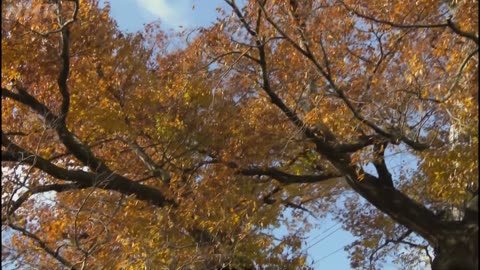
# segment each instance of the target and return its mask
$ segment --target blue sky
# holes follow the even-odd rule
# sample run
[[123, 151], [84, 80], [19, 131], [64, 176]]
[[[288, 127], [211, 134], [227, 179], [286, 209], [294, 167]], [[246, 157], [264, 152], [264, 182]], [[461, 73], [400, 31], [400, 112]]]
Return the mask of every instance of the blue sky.
[[226, 7], [222, 0], [122, 0], [118, 1], [110, 1], [111, 9], [110, 13], [117, 21], [121, 29], [125, 31], [134, 31], [142, 29], [143, 25], [160, 19], [162, 27], [166, 30], [171, 29], [178, 30], [180, 25], [185, 27], [206, 26], [214, 22], [217, 15], [216, 7]]
[[[216, 7], [223, 6], [225, 9], [226, 5], [220, 0], [124, 0], [118, 1], [110, 1], [111, 9], [110, 13], [112, 17], [116, 19], [121, 30], [126, 31], [134, 31], [141, 30], [144, 24], [154, 21], [160, 20], [162, 27], [166, 30], [180, 30], [179, 25], [188, 27], [207, 26], [214, 22], [217, 16]], [[310, 233], [309, 242], [304, 248], [308, 248], [309, 259], [315, 261], [315, 269], [327, 269], [346, 270], [350, 269], [348, 256], [343, 247], [355, 240], [351, 234], [345, 230], [341, 229], [341, 225], [330, 219], [321, 221], [319, 228], [314, 230]], [[385, 264], [384, 269], [394, 270], [399, 268], [391, 264]]]

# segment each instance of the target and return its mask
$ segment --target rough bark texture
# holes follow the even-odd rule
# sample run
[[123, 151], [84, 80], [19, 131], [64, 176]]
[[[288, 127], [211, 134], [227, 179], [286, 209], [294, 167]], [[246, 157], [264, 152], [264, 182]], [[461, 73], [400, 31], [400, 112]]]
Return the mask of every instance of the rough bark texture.
[[449, 270], [458, 269], [473, 270], [479, 268], [478, 251], [479, 253], [478, 214], [478, 195], [477, 193], [466, 206], [465, 213], [462, 224], [458, 224], [457, 228], [447, 230], [443, 233], [444, 237], [441, 237], [435, 250], [435, 258], [432, 265], [432, 270]]
[[443, 240], [435, 251], [436, 255], [432, 265], [432, 270], [452, 270], [456, 269], [471, 270], [475, 270], [479, 268], [478, 251], [478, 226], [474, 232], [465, 231], [463, 234], [453, 235]]

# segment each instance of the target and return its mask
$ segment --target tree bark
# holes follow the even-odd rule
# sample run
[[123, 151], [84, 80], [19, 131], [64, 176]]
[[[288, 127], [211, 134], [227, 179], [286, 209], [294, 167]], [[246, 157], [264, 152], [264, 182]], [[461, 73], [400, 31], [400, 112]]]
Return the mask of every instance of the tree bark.
[[479, 268], [478, 251], [478, 223], [477, 226], [471, 230], [467, 230], [462, 232], [452, 233], [443, 239], [435, 250], [435, 257], [432, 264], [432, 270], [476, 270]]
[[452, 229], [448, 230], [443, 233], [443, 237], [440, 237], [437, 245], [435, 248], [435, 258], [432, 264], [432, 270], [448, 270], [452, 269], [473, 270], [479, 268], [478, 252], [479, 252], [479, 237], [478, 232], [479, 228], [478, 223], [478, 190], [473, 198], [466, 204], [463, 220], [456, 225], [452, 224]]

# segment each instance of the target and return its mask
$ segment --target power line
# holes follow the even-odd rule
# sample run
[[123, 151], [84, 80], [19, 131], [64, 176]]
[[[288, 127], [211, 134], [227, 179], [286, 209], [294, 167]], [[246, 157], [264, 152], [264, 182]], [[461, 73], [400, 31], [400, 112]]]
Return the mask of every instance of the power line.
[[312, 247], [316, 245], [327, 238], [332, 235], [336, 232], [340, 230], [343, 227], [340, 227], [330, 233], [324, 237], [320, 239], [306, 248], [302, 250], [305, 251]]
[[323, 234], [327, 232], [334, 227], [340, 224], [340, 223], [337, 222], [337, 223], [331, 226], [322, 232], [321, 234]]
[[325, 259], [331, 256], [344, 249], [343, 245], [342, 247], [341, 247], [338, 249], [322, 257], [315, 262], [315, 264], [316, 264]]
[[337, 223], [333, 225], [322, 231], [322, 232], [315, 236], [311, 239], [310, 238], [309, 242], [313, 242], [314, 241], [320, 237], [324, 236], [325, 234], [333, 228], [340, 224], [341, 223]]
[[[314, 243], [309, 246], [302, 249], [298, 251], [296, 251], [300, 253], [303, 252], [316, 245], [325, 239], [332, 235], [336, 232], [342, 228], [343, 227], [340, 227], [338, 228], [324, 237], [320, 239]], [[340, 223], [336, 223], [326, 229], [319, 234], [314, 237], [310, 240], [310, 242], [313, 241], [319, 237], [323, 236], [327, 232], [333, 228], [338, 225], [342, 225]]]

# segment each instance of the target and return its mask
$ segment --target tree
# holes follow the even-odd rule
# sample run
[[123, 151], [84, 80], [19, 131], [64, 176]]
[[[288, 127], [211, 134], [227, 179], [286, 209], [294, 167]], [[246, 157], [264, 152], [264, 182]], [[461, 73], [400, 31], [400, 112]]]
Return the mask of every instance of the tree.
[[[213, 143], [207, 140], [227, 116], [208, 110], [210, 82], [188, 80], [188, 74], [180, 76], [159, 68], [156, 59], [167, 64], [182, 52], [165, 54], [167, 37], [154, 24], [147, 26], [145, 33], [121, 34], [108, 14], [108, 6], [99, 9], [97, 1], [58, 1], [54, 3], [39, 1], [11, 2], [2, 3], [2, 84], [2, 230], [16, 231], [5, 248], [13, 249], [12, 256], [20, 256], [16, 262], [18, 267], [29, 266], [37, 269], [66, 267], [75, 269], [108, 267], [131, 269], [164, 267], [169, 269], [231, 267], [252, 267], [253, 262], [263, 265], [303, 264], [304, 256], [288, 256], [300, 247], [298, 239], [285, 237], [275, 240], [266, 229], [278, 226], [280, 209], [262, 203], [268, 199], [269, 183], [254, 185], [238, 176], [229, 174], [228, 167], [218, 168], [211, 166], [215, 161]], [[216, 117], [209, 126], [200, 126], [196, 118], [209, 118]], [[189, 63], [181, 62], [175, 68], [188, 70]], [[56, 195], [38, 196], [53, 190]]]
[[[147, 26], [144, 33], [121, 34], [108, 14], [108, 5], [101, 9], [96, 1], [2, 2], [2, 169], [7, 172], [2, 177], [2, 227], [17, 231], [8, 245], [21, 257], [17, 262], [42, 267], [63, 266], [76, 268], [106, 266], [135, 269], [141, 267], [250, 269], [259, 266], [288, 265], [294, 268], [306, 264], [306, 255], [301, 248], [309, 213], [320, 216], [330, 212], [359, 239], [348, 247], [353, 268], [376, 268], [391, 254], [409, 269], [422, 263], [421, 256], [429, 256], [432, 269], [477, 269], [478, 265], [478, 105], [478, 5], [472, 1], [454, 2], [430, 1], [409, 1], [400, 3], [378, 3], [370, 1], [248, 1], [243, 5], [226, 0], [232, 11], [210, 28], [200, 28], [193, 37], [185, 32], [185, 48], [167, 49], [175, 38], [164, 34], [155, 23]], [[291, 234], [275, 240], [272, 230], [282, 224], [290, 228]], [[399, 167], [397, 156], [418, 163], [413, 166]], [[38, 195], [50, 191], [57, 192], [47, 203]], [[285, 208], [291, 208], [291, 217], [284, 215]]]

